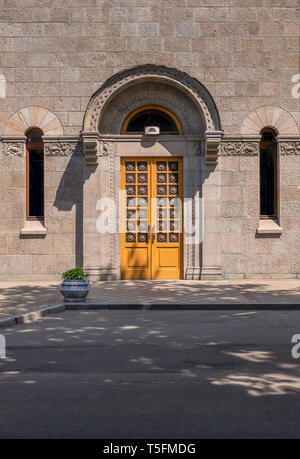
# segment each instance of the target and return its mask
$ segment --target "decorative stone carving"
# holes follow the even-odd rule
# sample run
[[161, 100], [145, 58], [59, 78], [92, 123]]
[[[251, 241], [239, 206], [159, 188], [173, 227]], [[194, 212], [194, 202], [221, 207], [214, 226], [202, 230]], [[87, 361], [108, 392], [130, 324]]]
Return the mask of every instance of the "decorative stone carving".
[[53, 136], [59, 136], [63, 135], [63, 129], [61, 124], [57, 116], [48, 110], [44, 108], [35, 106], [29, 106], [31, 107], [26, 107], [12, 115], [9, 119], [5, 127], [4, 134], [9, 135], [17, 136], [19, 135], [23, 136], [28, 129], [34, 127], [38, 127], [43, 131], [44, 135]]
[[238, 141], [236, 142], [232, 141], [228, 142], [224, 141], [226, 142], [222, 142], [221, 148], [221, 152], [222, 156], [257, 156], [259, 152], [259, 143], [257, 142], [242, 142]]
[[84, 129], [82, 134], [86, 164], [94, 166], [97, 164], [97, 156], [110, 154], [110, 146], [103, 141], [103, 145], [99, 144], [98, 139], [99, 126], [103, 112], [110, 100], [115, 97], [126, 89], [136, 84], [147, 82], [152, 82], [163, 83], [177, 88], [190, 99], [201, 114], [201, 118], [204, 120], [206, 145], [206, 153], [207, 163], [212, 164], [216, 163], [219, 150], [219, 146], [222, 135], [219, 116], [216, 106], [210, 94], [201, 83], [187, 74], [176, 69], [172, 69], [162, 66], [146, 65], [123, 71], [109, 79], [99, 90], [90, 101], [84, 119]]
[[11, 156], [16, 157], [23, 157], [25, 152], [25, 143], [18, 142], [16, 143], [11, 142], [7, 143], [2, 143], [0, 148], [0, 152], [2, 156], [6, 156], [7, 157]]
[[300, 155], [300, 141], [296, 141], [294, 142], [279, 142], [280, 148], [280, 154], [283, 155]]
[[100, 142], [99, 156], [106, 156], [110, 154], [111, 153], [112, 145], [111, 143], [107, 142]]
[[205, 132], [205, 159], [207, 164], [214, 165], [217, 163], [218, 156], [220, 151], [220, 146], [223, 133], [222, 131], [215, 131], [213, 132]]
[[[115, 145], [110, 144], [110, 149], [109, 153], [110, 153], [109, 161], [110, 163], [109, 167], [110, 173], [110, 184], [111, 196], [114, 200], [114, 202], [118, 202], [118, 193], [116, 181], [116, 173], [117, 175], [116, 166], [116, 159], [115, 161], [116, 154], [116, 150]], [[116, 267], [117, 260], [116, 259], [118, 236], [117, 234], [113, 234], [113, 229], [115, 226], [116, 215], [115, 214], [110, 207], [109, 213], [110, 235], [109, 233], [110, 255], [110, 263], [111, 267]]]
[[116, 97], [112, 97], [105, 106], [101, 114], [101, 118], [99, 124], [99, 129], [100, 135], [120, 135], [124, 121], [130, 113], [134, 112], [138, 108], [151, 105], [168, 108], [180, 121], [181, 126], [185, 135], [202, 135], [205, 130], [205, 121], [202, 113], [191, 99], [181, 90], [164, 82], [143, 81], [130, 87], [128, 87]]
[[58, 142], [52, 143], [45, 143], [45, 152], [46, 156], [53, 157], [63, 157], [80, 156], [82, 153], [81, 143], [62, 142]]
[[[207, 90], [196, 80], [192, 78], [188, 75], [175, 69], [170, 69], [163, 66], [143, 66], [120, 73], [111, 78], [98, 92], [91, 100], [86, 113], [84, 123], [84, 131], [89, 132], [93, 132], [98, 131], [102, 110], [112, 95], [116, 95], [120, 91], [133, 84], [143, 81], [162, 81], [171, 85], [175, 86], [180, 89], [192, 99], [204, 117], [207, 131], [213, 131], [220, 128], [217, 111], [213, 101]], [[215, 110], [214, 118], [218, 120], [215, 123], [207, 105], [203, 99], [203, 94], [210, 101], [210, 108]]]

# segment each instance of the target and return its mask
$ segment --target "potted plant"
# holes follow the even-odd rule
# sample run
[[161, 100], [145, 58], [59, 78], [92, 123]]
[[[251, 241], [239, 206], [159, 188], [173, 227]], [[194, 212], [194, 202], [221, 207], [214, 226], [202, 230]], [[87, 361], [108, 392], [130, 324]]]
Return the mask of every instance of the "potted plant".
[[75, 268], [67, 271], [62, 274], [63, 282], [62, 282], [60, 291], [64, 297], [64, 302], [84, 302], [89, 292], [89, 282], [87, 278], [88, 274], [81, 268]]

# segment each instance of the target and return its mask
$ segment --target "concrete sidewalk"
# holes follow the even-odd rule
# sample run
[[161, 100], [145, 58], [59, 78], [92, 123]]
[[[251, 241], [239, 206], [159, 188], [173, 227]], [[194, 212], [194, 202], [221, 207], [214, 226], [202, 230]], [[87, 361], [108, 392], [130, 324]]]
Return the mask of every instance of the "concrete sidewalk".
[[232, 303], [237, 304], [241, 303], [252, 304], [300, 304], [300, 279], [274, 279], [258, 280], [254, 280], [220, 281], [196, 281], [170, 280], [148, 281], [119, 281], [101, 282], [92, 286], [87, 301], [88, 303], [107, 304], [142, 304], [146, 305], [161, 304], [230, 304]]
[[[87, 301], [87, 305], [136, 305], [140, 304], [147, 305], [202, 305], [231, 305], [245, 304], [253, 305], [253, 308], [266, 304], [271, 305], [300, 305], [300, 279], [295, 279], [250, 279], [252, 280], [222, 281], [115, 281], [100, 282], [92, 285]], [[0, 320], [45, 308], [62, 303], [63, 299], [59, 291], [60, 282], [44, 282], [27, 281], [14, 282], [0, 281]]]
[[60, 282], [32, 281], [0, 281], [0, 320], [9, 317], [27, 313], [42, 308], [58, 303], [62, 303], [62, 297], [59, 291]]

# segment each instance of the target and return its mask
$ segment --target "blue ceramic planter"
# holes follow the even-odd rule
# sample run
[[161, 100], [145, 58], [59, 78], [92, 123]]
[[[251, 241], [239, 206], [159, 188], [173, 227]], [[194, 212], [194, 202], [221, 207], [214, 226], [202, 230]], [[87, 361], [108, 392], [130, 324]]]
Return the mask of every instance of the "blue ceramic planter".
[[60, 290], [62, 294], [64, 297], [64, 301], [67, 302], [85, 302], [87, 296], [89, 292], [89, 281], [87, 280], [64, 280], [61, 285], [61, 289]]

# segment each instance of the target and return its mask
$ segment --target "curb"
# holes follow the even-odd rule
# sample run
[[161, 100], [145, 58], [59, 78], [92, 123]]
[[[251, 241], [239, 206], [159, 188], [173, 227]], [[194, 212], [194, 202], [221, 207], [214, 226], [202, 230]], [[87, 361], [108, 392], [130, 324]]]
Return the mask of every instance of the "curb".
[[167, 303], [158, 304], [141, 303], [135, 304], [109, 304], [87, 303], [65, 303], [65, 309], [68, 310], [166, 310], [203, 310], [207, 311], [228, 310], [247, 310], [256, 311], [281, 310], [285, 311], [290, 310], [300, 310], [300, 304], [294, 303], [271, 303], [267, 304], [253, 303], [226, 303], [222, 304], [216, 303], [188, 304], [183, 303], [165, 304]]
[[24, 324], [35, 321], [43, 317], [51, 314], [65, 311], [66, 307], [63, 303], [50, 306], [38, 310], [25, 313], [3, 319], [0, 320], [0, 328], [12, 326], [18, 324]]
[[68, 310], [72, 311], [79, 310], [161, 310], [165, 311], [169, 310], [184, 311], [192, 310], [207, 311], [239, 311], [285, 311], [300, 310], [300, 304], [294, 303], [271, 303], [267, 304], [251, 303], [228, 303], [220, 304], [216, 303], [190, 304], [179, 303], [175, 304], [149, 304], [145, 303], [131, 304], [109, 304], [87, 303], [62, 303], [50, 306], [34, 311], [17, 315], [0, 320], [0, 328], [10, 327], [19, 324], [24, 324], [36, 321], [41, 318], [51, 314], [62, 312]]

